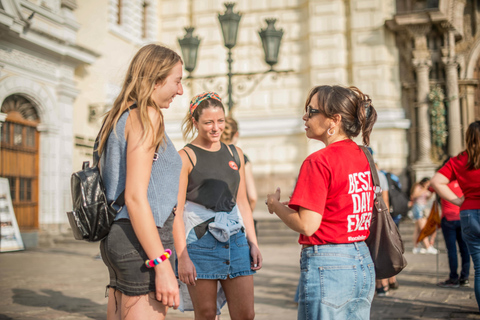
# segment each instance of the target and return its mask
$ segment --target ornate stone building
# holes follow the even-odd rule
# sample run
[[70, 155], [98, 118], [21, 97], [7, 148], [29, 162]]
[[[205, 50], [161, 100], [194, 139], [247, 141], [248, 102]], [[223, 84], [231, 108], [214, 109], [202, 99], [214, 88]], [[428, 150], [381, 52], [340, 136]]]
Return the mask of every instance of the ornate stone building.
[[64, 221], [65, 209], [70, 206], [69, 180], [67, 177], [72, 173], [73, 143], [73, 116], [74, 102], [79, 93], [74, 80], [77, 66], [93, 63], [97, 56], [95, 52], [77, 44], [76, 38], [80, 25], [73, 14], [78, 4], [73, 0], [44, 0], [40, 1], [8, 0], [0, 0], [0, 96], [1, 110], [0, 119], [3, 119], [0, 156], [0, 176], [9, 178], [12, 200], [19, 226], [26, 246], [36, 245], [39, 228], [58, 229], [59, 223]]
[[397, 10], [393, 18], [386, 21], [386, 26], [397, 35], [397, 45], [400, 55], [400, 77], [402, 84], [402, 104], [412, 122], [408, 137], [409, 141], [409, 163], [415, 180], [426, 176], [431, 176], [437, 167], [446, 157], [458, 154], [464, 148], [464, 134], [470, 122], [480, 119], [479, 90], [480, 27], [480, 5], [478, 1], [456, 0], [407, 0], [397, 2]]

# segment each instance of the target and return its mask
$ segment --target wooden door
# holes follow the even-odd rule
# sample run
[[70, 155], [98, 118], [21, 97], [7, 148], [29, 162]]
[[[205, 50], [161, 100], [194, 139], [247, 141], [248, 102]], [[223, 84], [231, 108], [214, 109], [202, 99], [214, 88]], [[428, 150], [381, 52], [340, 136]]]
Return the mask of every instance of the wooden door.
[[5, 177], [9, 179], [12, 201], [16, 217], [20, 230], [25, 231], [34, 230], [38, 230], [39, 226], [38, 203], [38, 187], [39, 159], [38, 155], [39, 145], [39, 135], [36, 129], [39, 120], [27, 120], [20, 112], [13, 110], [7, 111], [2, 105], [2, 111], [7, 113], [6, 122], [2, 124], [2, 129], [0, 149], [0, 176]]

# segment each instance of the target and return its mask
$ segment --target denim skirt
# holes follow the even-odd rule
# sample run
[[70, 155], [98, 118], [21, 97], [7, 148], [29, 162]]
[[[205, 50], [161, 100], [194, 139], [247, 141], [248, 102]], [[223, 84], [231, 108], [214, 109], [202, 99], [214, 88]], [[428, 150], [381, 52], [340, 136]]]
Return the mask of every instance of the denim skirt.
[[252, 275], [256, 272], [251, 269], [251, 262], [250, 249], [244, 231], [240, 231], [232, 236], [225, 242], [219, 242], [208, 230], [201, 238], [187, 245], [187, 249], [189, 256], [195, 267], [198, 279], [213, 279], [224, 280], [228, 278], [234, 278], [240, 276]]
[[[112, 288], [119, 291], [128, 296], [135, 296], [144, 295], [155, 290], [155, 272], [153, 268], [146, 268], [145, 263], [148, 257], [139, 242], [135, 234], [129, 219], [121, 219], [114, 222], [110, 231], [107, 237], [100, 242], [100, 250], [102, 259], [108, 269], [110, 281], [107, 288]], [[168, 261], [172, 265], [173, 271], [175, 266], [174, 262], [176, 257], [173, 240], [172, 229], [174, 218], [173, 212], [161, 228], [157, 228], [164, 248], [172, 250], [172, 255]]]
[[375, 289], [375, 274], [374, 267], [369, 250], [364, 241], [347, 244], [335, 244], [321, 245], [304, 248], [301, 254], [301, 274], [299, 284], [298, 319], [302, 320], [333, 319], [331, 320], [370, 319], [370, 311]]

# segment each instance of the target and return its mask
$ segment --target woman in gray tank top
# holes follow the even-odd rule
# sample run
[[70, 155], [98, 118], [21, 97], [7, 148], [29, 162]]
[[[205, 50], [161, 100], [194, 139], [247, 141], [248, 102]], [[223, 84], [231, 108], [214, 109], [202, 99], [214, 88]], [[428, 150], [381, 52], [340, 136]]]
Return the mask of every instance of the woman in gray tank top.
[[[179, 152], [183, 164], [180, 178], [177, 215], [174, 227], [174, 235], [178, 258], [178, 277], [189, 288], [185, 295], [190, 297], [196, 319], [214, 319], [216, 314], [220, 314], [220, 309], [227, 301], [232, 319], [254, 319], [254, 303], [253, 274], [262, 267], [262, 257], [258, 247], [251, 210], [246, 194], [244, 160], [242, 150], [232, 145], [227, 146], [221, 142], [220, 138], [225, 127], [225, 111], [219, 95], [213, 92], [207, 92], [193, 98], [183, 124], [184, 137], [188, 138], [191, 133], [195, 133], [194, 139]], [[182, 304], [179, 310], [191, 310], [190, 301], [184, 297], [182, 289]]]
[[181, 169], [181, 160], [164, 129], [162, 109], [167, 109], [175, 96], [184, 94], [181, 82], [183, 69], [181, 57], [172, 50], [158, 45], [150, 44], [141, 48], [134, 57], [128, 69], [122, 89], [111, 110], [107, 114], [100, 134], [99, 153], [101, 157], [101, 170], [108, 200], [114, 200], [124, 191], [125, 206], [121, 208], [107, 237], [100, 243], [101, 257], [108, 269], [110, 278], [107, 319], [165, 319], [168, 307], [179, 307], [179, 289], [172, 265], [175, 255], [173, 243], [172, 228], [177, 197], [179, 177]]

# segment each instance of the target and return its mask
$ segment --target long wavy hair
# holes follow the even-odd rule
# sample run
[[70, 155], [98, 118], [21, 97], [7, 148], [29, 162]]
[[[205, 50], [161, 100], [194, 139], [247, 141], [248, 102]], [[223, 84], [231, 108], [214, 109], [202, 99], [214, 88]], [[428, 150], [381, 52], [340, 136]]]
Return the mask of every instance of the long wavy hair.
[[[121, 91], [115, 101], [111, 110], [107, 113], [103, 123], [103, 127], [100, 133], [100, 140], [98, 150], [100, 156], [105, 147], [109, 134], [111, 130], [116, 131], [116, 126], [123, 112], [129, 108], [131, 102], [136, 102], [140, 117], [143, 133], [141, 141], [143, 142], [152, 129], [155, 134], [155, 138], [152, 144], [152, 148], [159, 145], [165, 140], [163, 115], [160, 108], [151, 97], [156, 83], [163, 83], [174, 67], [179, 62], [183, 63], [180, 56], [172, 50], [163, 46], [154, 44], [150, 44], [141, 48], [136, 54], [129, 65]], [[161, 117], [159, 128], [154, 128], [148, 115], [147, 107], [153, 107], [160, 113]]]
[[231, 144], [234, 138], [238, 131], [238, 124], [236, 120], [232, 117], [228, 115], [225, 119], [225, 128], [222, 134], [221, 139], [222, 142], [228, 145]]
[[324, 85], [315, 87], [311, 90], [305, 104], [305, 112], [314, 95], [318, 92], [318, 103], [320, 112], [326, 117], [332, 119], [337, 114], [342, 116], [341, 125], [344, 133], [350, 138], [356, 137], [362, 132], [363, 145], [369, 146], [370, 136], [373, 126], [377, 119], [377, 113], [369, 96], [360, 91], [357, 87], [351, 86], [349, 87]]
[[468, 160], [467, 164], [469, 169], [476, 170], [480, 169], [480, 121], [476, 121], [471, 123], [468, 128], [466, 134], [465, 141], [466, 139], [466, 152], [468, 156]]

